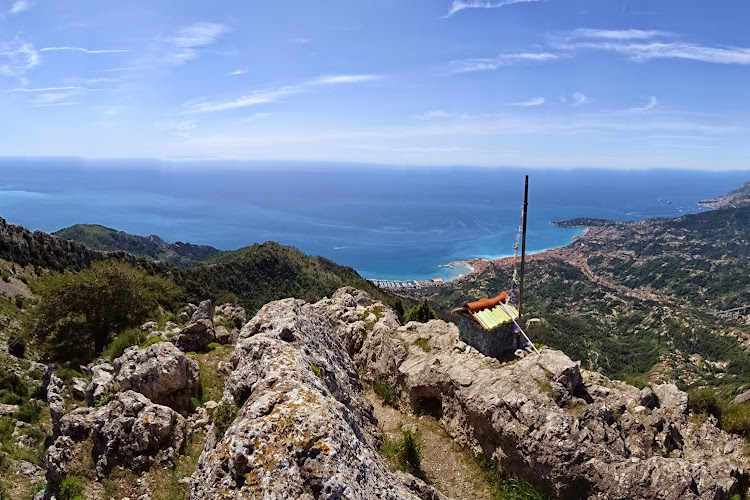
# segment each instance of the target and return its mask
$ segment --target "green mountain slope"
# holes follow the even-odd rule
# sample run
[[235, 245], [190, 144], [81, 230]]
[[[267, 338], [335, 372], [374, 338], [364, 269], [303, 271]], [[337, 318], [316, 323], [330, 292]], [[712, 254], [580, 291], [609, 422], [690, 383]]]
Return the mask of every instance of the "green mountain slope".
[[[730, 394], [750, 383], [750, 324], [743, 321], [727, 322], [712, 315], [717, 311], [750, 304], [750, 207], [728, 208], [670, 219], [657, 219], [628, 223], [585, 219], [567, 222], [560, 225], [588, 227], [588, 232], [567, 247], [531, 256], [527, 264], [524, 305], [526, 318], [535, 317], [540, 320], [527, 325], [534, 340], [562, 350], [585, 365], [615, 377], [647, 376], [653, 379], [675, 380], [684, 385], [722, 385]], [[482, 272], [457, 282], [418, 291], [419, 296], [429, 297], [436, 306], [448, 309], [482, 296], [491, 296], [510, 287], [510, 269], [493, 264]]]
[[208, 296], [216, 297], [223, 292], [235, 293], [243, 305], [251, 311], [255, 311], [269, 301], [287, 297], [308, 298], [330, 296], [337, 288], [347, 285], [359, 288], [377, 296], [384, 296], [379, 290], [349, 267], [340, 266], [322, 257], [311, 257], [294, 248], [271, 242], [267, 242], [216, 255], [201, 265], [180, 272], [175, 275], [175, 280], [187, 290], [189, 297], [193, 300]]
[[134, 235], [99, 225], [78, 224], [52, 233], [61, 238], [80, 243], [91, 249], [105, 251], [124, 251], [136, 256], [169, 263], [185, 269], [221, 252], [214, 247], [180, 242], [174, 243], [167, 243], [155, 234], [147, 237]]

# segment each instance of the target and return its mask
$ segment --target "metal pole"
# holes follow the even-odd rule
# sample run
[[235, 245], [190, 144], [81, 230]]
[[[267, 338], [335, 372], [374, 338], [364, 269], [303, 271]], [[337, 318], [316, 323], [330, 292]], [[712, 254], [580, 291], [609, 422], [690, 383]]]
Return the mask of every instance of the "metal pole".
[[527, 218], [528, 196], [528, 184], [529, 178], [527, 174], [525, 178], [524, 204], [523, 205], [522, 240], [521, 270], [520, 271], [519, 300], [518, 310], [520, 319], [522, 312], [523, 300], [524, 282], [525, 260], [526, 233], [527, 227]]

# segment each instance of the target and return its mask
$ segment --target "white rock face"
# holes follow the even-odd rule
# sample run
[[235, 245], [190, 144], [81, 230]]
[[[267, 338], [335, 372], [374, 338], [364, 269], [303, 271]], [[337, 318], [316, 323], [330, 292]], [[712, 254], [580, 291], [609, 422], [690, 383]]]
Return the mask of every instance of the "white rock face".
[[[560, 351], [544, 349], [540, 355], [531, 354], [513, 364], [504, 365], [460, 343], [455, 325], [436, 320], [399, 326], [388, 309], [379, 311], [381, 317], [363, 336], [359, 316], [377, 306], [362, 292], [347, 288], [312, 306], [327, 319], [331, 330], [339, 335], [363, 376], [369, 380], [386, 379], [401, 392], [401, 399], [417, 412], [429, 413], [439, 418], [445, 431], [460, 443], [501, 462], [505, 469], [523, 476], [555, 497], [601, 499], [660, 498], [726, 498], [737, 488], [739, 478], [746, 474], [742, 440], [717, 429], [715, 419], [710, 418], [698, 429], [687, 420], [687, 395], [672, 385], [661, 385], [645, 391], [582, 369]], [[292, 323], [298, 321], [289, 307], [286, 312], [275, 309], [252, 329], [260, 333], [266, 324]], [[428, 352], [413, 342], [427, 338]], [[257, 316], [248, 326], [257, 324]]]
[[204, 450], [191, 483], [191, 499], [239, 498], [291, 498], [300, 499], [329, 498], [440, 499], [441, 495], [421, 481], [401, 474], [391, 473], [376, 452], [379, 436], [370, 404], [366, 400], [354, 365], [331, 328], [329, 321], [312, 306], [302, 301], [289, 299], [268, 304], [242, 329], [232, 360], [234, 369], [225, 387], [225, 401], [235, 401], [240, 408], [238, 416], [226, 432]]
[[187, 426], [186, 419], [167, 406], [154, 404], [141, 394], [129, 390], [118, 394], [114, 399], [95, 413], [92, 432], [93, 442], [93, 450], [98, 474], [103, 475], [117, 465], [122, 465], [136, 472], [146, 471], [152, 464], [169, 463], [184, 449]]
[[142, 394], [155, 403], [164, 405], [186, 415], [190, 408], [190, 400], [196, 393], [199, 382], [199, 362], [192, 356], [186, 355], [170, 342], [159, 342], [143, 350], [136, 346], [127, 349], [123, 355], [113, 362], [116, 374], [114, 378], [121, 390], [131, 389]]

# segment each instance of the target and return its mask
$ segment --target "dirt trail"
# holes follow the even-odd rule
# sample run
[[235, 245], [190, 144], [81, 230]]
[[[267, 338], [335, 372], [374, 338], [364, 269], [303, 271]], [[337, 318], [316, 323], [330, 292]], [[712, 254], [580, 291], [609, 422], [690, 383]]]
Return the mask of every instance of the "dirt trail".
[[428, 482], [442, 493], [455, 500], [492, 500], [491, 491], [478, 466], [473, 459], [449, 438], [442, 430], [438, 421], [429, 416], [418, 417], [412, 414], [405, 414], [389, 406], [384, 405], [381, 399], [370, 390], [366, 395], [375, 408], [375, 415], [385, 436], [397, 440], [400, 436], [400, 427], [405, 426], [413, 430], [418, 430], [423, 441], [422, 456], [422, 468]]

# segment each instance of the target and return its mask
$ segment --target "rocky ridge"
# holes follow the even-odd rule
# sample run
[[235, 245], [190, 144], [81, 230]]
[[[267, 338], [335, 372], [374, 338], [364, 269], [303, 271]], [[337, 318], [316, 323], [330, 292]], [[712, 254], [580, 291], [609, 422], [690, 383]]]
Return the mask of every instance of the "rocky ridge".
[[253, 495], [281, 498], [285, 495], [332, 498], [409, 497], [415, 494], [399, 477], [385, 482], [393, 489], [382, 492], [382, 479], [373, 484], [368, 477], [389, 478], [373, 450], [378, 437], [369, 407], [363, 400], [355, 366], [368, 381], [386, 380], [400, 392], [403, 404], [439, 419], [447, 433], [460, 443], [499, 462], [504, 469], [521, 475], [555, 497], [598, 498], [729, 498], [747, 472], [742, 440], [719, 430], [711, 417], [697, 427], [688, 420], [685, 394], [669, 384], [641, 390], [582, 369], [560, 351], [544, 349], [540, 355], [529, 355], [515, 363], [502, 364], [459, 342], [456, 326], [440, 321], [399, 326], [394, 312], [358, 290], [345, 287], [329, 298], [312, 305], [289, 299], [268, 304], [243, 328], [233, 360], [234, 369], [225, 389], [225, 401], [234, 401], [240, 407], [239, 416], [220, 439], [206, 447], [191, 486], [191, 498], [214, 498], [221, 494], [236, 498]]

